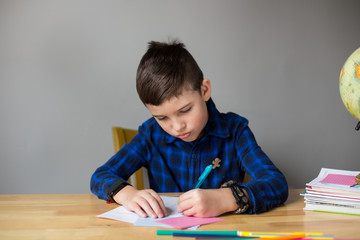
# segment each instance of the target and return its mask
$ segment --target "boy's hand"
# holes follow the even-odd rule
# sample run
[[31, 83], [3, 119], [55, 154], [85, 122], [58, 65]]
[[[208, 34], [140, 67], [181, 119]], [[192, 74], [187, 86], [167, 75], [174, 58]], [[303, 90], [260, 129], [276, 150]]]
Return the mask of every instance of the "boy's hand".
[[183, 194], [179, 197], [178, 206], [177, 208], [178, 212], [183, 212], [186, 216], [205, 217], [211, 217], [218, 216], [224, 213], [236, 210], [238, 206], [230, 188], [221, 188], [219, 189], [194, 189], [187, 192]]
[[113, 197], [116, 202], [123, 205], [127, 209], [136, 213], [142, 217], [161, 218], [165, 217], [167, 214], [165, 206], [162, 200], [158, 194], [151, 189], [138, 190], [130, 185], [125, 187], [121, 190]]

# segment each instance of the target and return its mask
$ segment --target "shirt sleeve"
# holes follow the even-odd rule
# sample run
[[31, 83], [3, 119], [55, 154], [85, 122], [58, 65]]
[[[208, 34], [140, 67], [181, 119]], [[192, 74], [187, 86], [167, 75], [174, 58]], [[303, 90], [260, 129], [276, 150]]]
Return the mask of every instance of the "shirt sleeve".
[[118, 184], [127, 180], [133, 173], [144, 165], [144, 156], [143, 152], [146, 147], [144, 143], [141, 139], [140, 134], [137, 134], [129, 144], [125, 144], [119, 151], [104, 164], [98, 168], [96, 170], [93, 174], [90, 181], [90, 188], [92, 192], [99, 198], [105, 200], [109, 200], [107, 195], [108, 191], [114, 184]]
[[282, 204], [287, 200], [288, 194], [288, 186], [285, 177], [258, 145], [252, 132], [247, 125], [238, 138], [237, 143], [240, 151], [238, 153], [245, 171], [253, 180], [242, 185], [246, 190], [252, 203], [252, 207], [248, 213], [259, 213], [267, 211]]

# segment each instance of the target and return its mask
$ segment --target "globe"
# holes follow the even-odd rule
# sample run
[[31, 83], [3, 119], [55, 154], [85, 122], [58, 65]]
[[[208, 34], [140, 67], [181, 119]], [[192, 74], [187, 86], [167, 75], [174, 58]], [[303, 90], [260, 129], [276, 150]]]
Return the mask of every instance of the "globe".
[[339, 89], [341, 98], [345, 106], [351, 115], [352, 115], [359, 121], [355, 129], [358, 130], [360, 129], [360, 48], [356, 49], [348, 58], [345, 62], [341, 70], [339, 81]]

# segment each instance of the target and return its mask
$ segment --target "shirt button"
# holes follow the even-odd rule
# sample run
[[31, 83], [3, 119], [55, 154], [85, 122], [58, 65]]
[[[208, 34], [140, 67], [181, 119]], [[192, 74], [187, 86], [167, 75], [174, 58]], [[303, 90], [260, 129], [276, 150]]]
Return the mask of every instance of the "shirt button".
[[195, 159], [198, 157], [194, 154], [192, 154], [192, 158]]

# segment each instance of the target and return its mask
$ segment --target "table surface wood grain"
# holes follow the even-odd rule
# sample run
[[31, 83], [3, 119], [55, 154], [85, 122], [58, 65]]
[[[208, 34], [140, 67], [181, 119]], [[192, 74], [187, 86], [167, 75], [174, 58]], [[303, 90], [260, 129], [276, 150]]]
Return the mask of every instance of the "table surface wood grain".
[[[115, 204], [108, 204], [104, 201], [97, 199], [93, 194], [32, 194], [30, 195], [0, 195], [0, 239], [100, 239], [156, 239], [156, 230], [168, 228], [144, 227], [136, 227], [132, 224], [113, 220], [97, 218], [98, 215], [119, 206]], [[233, 215], [229, 214], [220, 216], [226, 221], [201, 226], [198, 230], [232, 230], [256, 232], [319, 232], [329, 235], [333, 235], [337, 238], [360, 238], [360, 216], [304, 211], [304, 198], [298, 194], [304, 189], [291, 189], [288, 200], [284, 205], [267, 212], [255, 215]], [[163, 194], [171, 197], [178, 194]]]

